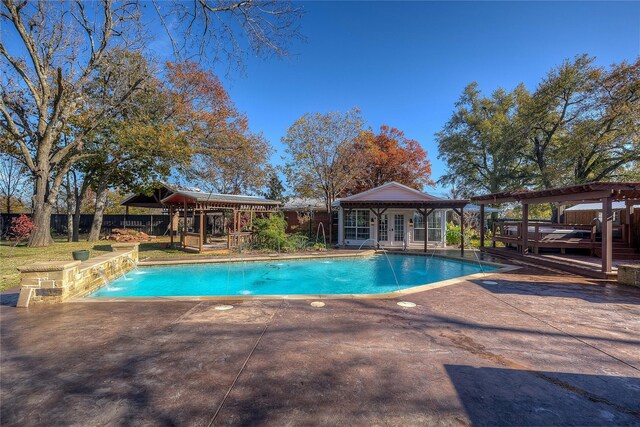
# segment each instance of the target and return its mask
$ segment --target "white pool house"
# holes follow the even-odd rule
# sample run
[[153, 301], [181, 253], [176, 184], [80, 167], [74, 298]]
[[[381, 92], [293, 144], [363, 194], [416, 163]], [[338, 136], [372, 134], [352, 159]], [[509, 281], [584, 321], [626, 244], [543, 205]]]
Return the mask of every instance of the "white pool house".
[[379, 245], [385, 248], [412, 249], [426, 249], [430, 247], [446, 247], [446, 211], [452, 210], [462, 217], [464, 208], [468, 200], [446, 199], [439, 198], [395, 182], [390, 182], [373, 189], [337, 200], [333, 206], [338, 208], [338, 241], [344, 247], [375, 247]]

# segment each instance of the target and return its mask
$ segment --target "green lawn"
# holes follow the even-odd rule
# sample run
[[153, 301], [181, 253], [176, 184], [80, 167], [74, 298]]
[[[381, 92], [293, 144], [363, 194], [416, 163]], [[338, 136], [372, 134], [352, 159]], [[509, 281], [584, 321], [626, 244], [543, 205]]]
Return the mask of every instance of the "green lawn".
[[[19, 285], [19, 274], [17, 267], [38, 261], [72, 260], [72, 251], [85, 249], [90, 251], [90, 256], [93, 257], [110, 251], [110, 244], [115, 242], [105, 240], [97, 242], [68, 242], [61, 240], [50, 246], [39, 248], [31, 248], [24, 246], [13, 247], [13, 242], [0, 241], [0, 290], [11, 288]], [[169, 238], [164, 238], [152, 243], [140, 243], [140, 257], [145, 258], [177, 256], [194, 256], [194, 254], [174, 249], [160, 249], [161, 243]]]

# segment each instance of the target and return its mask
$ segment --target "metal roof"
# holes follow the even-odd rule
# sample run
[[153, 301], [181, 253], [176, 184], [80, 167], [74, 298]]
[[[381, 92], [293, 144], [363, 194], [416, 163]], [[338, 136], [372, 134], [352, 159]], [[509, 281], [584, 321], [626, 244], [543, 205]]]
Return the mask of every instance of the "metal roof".
[[178, 190], [173, 193], [162, 200], [162, 203], [181, 203], [185, 201], [208, 203], [232, 203], [249, 204], [272, 205], [280, 205], [279, 201], [263, 198], [258, 196], [236, 195], [213, 193], [208, 193], [201, 191], [188, 191]]
[[[602, 211], [602, 203], [598, 202], [596, 203], [584, 203], [573, 206], [565, 209], [565, 212], [570, 211]], [[626, 202], [622, 201], [612, 202], [612, 210], [621, 210], [626, 208]], [[640, 204], [633, 207], [636, 208], [640, 208]]]
[[[470, 212], [479, 212], [480, 210], [480, 205], [470, 204], [464, 207], [465, 211]], [[487, 206], [485, 206], [485, 213], [497, 213], [501, 212], [501, 209], [494, 208]]]
[[216, 193], [207, 193], [196, 187], [183, 186], [175, 184], [162, 183], [162, 185], [154, 190], [153, 195], [138, 194], [134, 194], [125, 198], [121, 205], [130, 206], [161, 208], [169, 204], [189, 204], [198, 203], [206, 205], [215, 205], [225, 208], [235, 208], [248, 205], [253, 206], [278, 206], [282, 203], [278, 201], [266, 199], [258, 196], [222, 194]]
[[311, 208], [315, 210], [326, 210], [325, 202], [321, 199], [317, 198], [290, 198], [284, 205], [284, 210], [294, 210], [307, 209]]

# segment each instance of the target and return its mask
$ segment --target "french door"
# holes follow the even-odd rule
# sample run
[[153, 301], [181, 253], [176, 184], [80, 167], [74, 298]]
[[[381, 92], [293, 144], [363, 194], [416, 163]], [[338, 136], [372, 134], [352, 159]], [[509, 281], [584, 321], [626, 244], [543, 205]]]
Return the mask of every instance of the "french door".
[[405, 214], [395, 213], [386, 213], [381, 215], [378, 219], [377, 239], [381, 245], [388, 246], [398, 246], [402, 244], [404, 237], [406, 227], [405, 226]]
[[394, 242], [403, 242], [405, 229], [404, 225], [405, 218], [404, 214], [394, 214]]

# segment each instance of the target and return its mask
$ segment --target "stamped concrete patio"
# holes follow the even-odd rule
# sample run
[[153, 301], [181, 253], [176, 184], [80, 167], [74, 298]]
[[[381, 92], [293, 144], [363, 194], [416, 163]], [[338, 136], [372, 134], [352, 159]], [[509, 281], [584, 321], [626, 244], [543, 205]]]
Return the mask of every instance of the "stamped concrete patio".
[[394, 300], [328, 300], [324, 308], [311, 307], [308, 300], [237, 301], [232, 311], [216, 311], [213, 302], [84, 302], [26, 309], [13, 308], [14, 296], [5, 293], [1, 310], [1, 425], [313, 425], [640, 425], [640, 291], [529, 267], [486, 278], [499, 284], [487, 285], [478, 280], [418, 293], [405, 298], [418, 304], [416, 308], [400, 308]]

